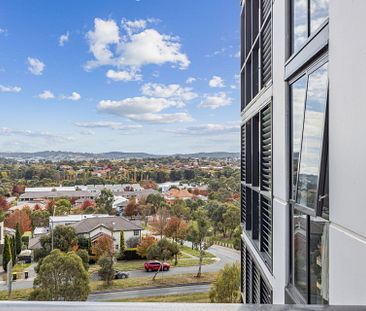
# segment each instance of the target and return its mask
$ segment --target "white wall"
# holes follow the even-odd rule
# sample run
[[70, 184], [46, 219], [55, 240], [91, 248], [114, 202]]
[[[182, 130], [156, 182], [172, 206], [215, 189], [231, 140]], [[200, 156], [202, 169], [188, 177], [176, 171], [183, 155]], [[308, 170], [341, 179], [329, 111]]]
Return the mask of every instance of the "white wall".
[[276, 0], [273, 5], [273, 98], [272, 102], [273, 124], [272, 138], [273, 158], [273, 262], [273, 272], [274, 276], [273, 291], [273, 303], [282, 305], [285, 301], [285, 286], [287, 285], [288, 267], [288, 217], [289, 213], [288, 200], [288, 178], [289, 174], [288, 169], [288, 139], [287, 135], [288, 121], [286, 96], [287, 90], [284, 80], [284, 66], [286, 57], [285, 50], [286, 45], [285, 2], [284, 0]]
[[366, 100], [365, 96], [366, 76], [366, 41], [365, 37], [366, 21], [366, 0], [330, 0], [330, 18], [329, 65], [330, 83], [329, 126], [330, 204], [330, 219], [332, 223], [330, 227], [330, 304], [366, 304], [366, 205], [365, 201], [366, 179], [366, 168], [365, 164], [366, 156]]

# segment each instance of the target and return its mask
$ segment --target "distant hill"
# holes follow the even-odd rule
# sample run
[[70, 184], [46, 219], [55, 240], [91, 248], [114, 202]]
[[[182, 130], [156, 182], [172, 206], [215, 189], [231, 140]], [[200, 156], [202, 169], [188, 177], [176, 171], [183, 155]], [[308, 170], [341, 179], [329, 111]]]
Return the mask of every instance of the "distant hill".
[[179, 157], [180, 158], [210, 158], [214, 159], [237, 158], [241, 157], [239, 153], [221, 152], [205, 152], [185, 154], [161, 155], [152, 154], [140, 152], [118, 152], [96, 153], [82, 153], [76, 152], [54, 151], [43, 151], [41, 152], [35, 152], [31, 153], [23, 152], [0, 152], [0, 158], [3, 158], [17, 160], [44, 160], [53, 161], [72, 160], [76, 161], [89, 160], [101, 160], [105, 159], [112, 160], [135, 158], [145, 159], [150, 158]]

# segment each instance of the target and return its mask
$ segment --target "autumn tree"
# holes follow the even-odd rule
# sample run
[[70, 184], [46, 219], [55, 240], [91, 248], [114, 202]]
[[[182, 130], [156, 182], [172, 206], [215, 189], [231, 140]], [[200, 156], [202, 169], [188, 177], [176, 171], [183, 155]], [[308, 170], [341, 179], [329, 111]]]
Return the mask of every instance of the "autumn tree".
[[0, 197], [0, 209], [4, 211], [6, 211], [10, 208], [10, 204], [7, 201], [5, 197], [1, 196]]
[[99, 276], [100, 276], [107, 286], [109, 286], [113, 280], [114, 272], [113, 266], [114, 264], [114, 258], [115, 250], [114, 252], [113, 242], [112, 238], [106, 235], [103, 235], [97, 239], [92, 248], [92, 252], [97, 256], [98, 260], [98, 265], [101, 267], [98, 271]]
[[106, 235], [103, 235], [97, 239], [94, 243], [92, 247], [92, 253], [96, 255], [99, 258], [103, 256], [113, 257], [114, 255], [114, 250], [113, 241], [111, 237]]
[[157, 243], [157, 241], [155, 237], [151, 236], [146, 236], [142, 238], [137, 247], [137, 254], [144, 258], [148, 257], [147, 256], [147, 251], [149, 247]]
[[31, 226], [30, 209], [25, 208], [21, 210], [17, 210], [13, 213], [9, 215], [5, 218], [5, 226], [11, 228], [15, 229], [18, 222], [19, 226], [19, 227], [22, 232], [31, 231], [32, 227]]
[[187, 236], [188, 224], [183, 220], [177, 217], [171, 217], [168, 221], [164, 229], [164, 235], [167, 237], [171, 238], [176, 242], [178, 242], [178, 240], [184, 240]]
[[25, 185], [23, 185], [17, 184], [13, 186], [12, 191], [12, 195], [14, 196], [18, 196], [23, 193], [24, 193], [25, 189]]
[[44, 258], [34, 281], [34, 290], [30, 296], [30, 300], [66, 301], [85, 301], [90, 293], [89, 283], [89, 276], [83, 265], [82, 260], [79, 256], [72, 252], [64, 253], [57, 249], [52, 251], [49, 255]]
[[125, 209], [124, 210], [124, 215], [127, 216], [138, 216], [136, 215], [140, 214], [139, 208], [139, 204], [138, 206], [136, 198], [131, 198], [128, 203]]
[[96, 205], [95, 201], [88, 199], [87, 199], [80, 205], [80, 209], [83, 213], [88, 214], [92, 214], [94, 213], [96, 209]]
[[212, 303], [239, 303], [241, 299], [240, 283], [240, 279], [241, 271], [240, 266], [237, 262], [231, 265], [227, 264], [223, 269], [219, 271], [217, 278], [212, 285], [209, 294], [210, 299]]
[[191, 223], [189, 229], [188, 240], [197, 245], [199, 252], [199, 267], [197, 277], [201, 277], [202, 264], [204, 255], [205, 255], [205, 250], [211, 245], [207, 241], [207, 239], [210, 235], [210, 224], [209, 219], [207, 213], [204, 209], [200, 208], [194, 213], [194, 219]]

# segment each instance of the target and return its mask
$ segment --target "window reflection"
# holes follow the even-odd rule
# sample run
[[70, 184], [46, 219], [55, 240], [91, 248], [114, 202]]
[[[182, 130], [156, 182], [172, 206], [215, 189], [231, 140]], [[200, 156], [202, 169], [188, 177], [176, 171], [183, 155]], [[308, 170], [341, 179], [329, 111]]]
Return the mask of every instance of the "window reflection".
[[318, 217], [311, 217], [310, 220], [310, 289], [311, 303], [316, 304], [322, 304], [327, 303], [328, 299], [328, 265], [329, 261], [328, 254], [328, 234], [328, 224], [325, 220]]
[[327, 90], [327, 63], [308, 76], [308, 86], [305, 111], [303, 135], [298, 182], [297, 189], [297, 203], [310, 208], [315, 209], [316, 205], [316, 197], [318, 188], [319, 170], [322, 147], [322, 138], [324, 130], [324, 122], [326, 106]]
[[329, 13], [328, 12], [328, 8], [329, 0], [311, 0], [310, 3], [310, 31], [312, 35], [319, 27], [328, 17]]
[[294, 267], [294, 284], [297, 289], [303, 297], [307, 297], [307, 252], [306, 247], [307, 225], [307, 216], [302, 214], [298, 211], [294, 211], [293, 222], [293, 253], [294, 257], [293, 261]]
[[292, 153], [293, 151], [292, 160], [292, 171], [293, 197], [295, 197], [296, 191], [296, 183], [299, 157], [301, 142], [302, 131], [303, 127], [304, 109], [305, 103], [306, 81], [307, 81], [306, 76], [304, 76], [291, 85], [292, 117]]
[[306, 40], [308, 36], [308, 31], [307, 14], [308, 10], [307, 5], [307, 0], [292, 0], [292, 12], [293, 20], [292, 24], [293, 32], [293, 51], [296, 52], [303, 44]]
[[[328, 8], [329, 0], [292, 0], [292, 51], [297, 52], [303, 45], [310, 35], [316, 32], [323, 23], [329, 16]], [[308, 7], [308, 2], [310, 3], [310, 7]]]

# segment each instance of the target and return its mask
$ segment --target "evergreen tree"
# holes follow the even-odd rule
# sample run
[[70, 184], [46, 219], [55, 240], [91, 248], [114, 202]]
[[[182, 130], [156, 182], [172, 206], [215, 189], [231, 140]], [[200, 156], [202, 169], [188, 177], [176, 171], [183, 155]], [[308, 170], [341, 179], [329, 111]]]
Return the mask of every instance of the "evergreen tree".
[[12, 263], [13, 267], [15, 265], [16, 257], [16, 250], [15, 239], [16, 238], [12, 237], [10, 239], [10, 244]]
[[9, 238], [8, 236], [5, 236], [4, 241], [3, 259], [3, 267], [4, 271], [7, 271], [7, 267], [8, 263], [12, 258], [11, 249]]
[[19, 255], [20, 251], [21, 253], [22, 244], [20, 228], [19, 223], [17, 223], [16, 226], [15, 243], [15, 247], [16, 255]]
[[125, 248], [125, 244], [124, 233], [122, 230], [120, 233], [120, 257], [123, 257], [124, 256]]

